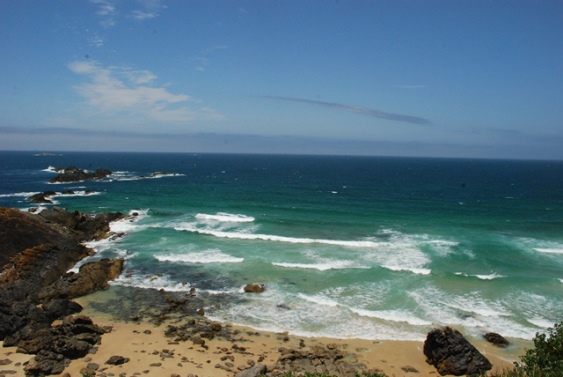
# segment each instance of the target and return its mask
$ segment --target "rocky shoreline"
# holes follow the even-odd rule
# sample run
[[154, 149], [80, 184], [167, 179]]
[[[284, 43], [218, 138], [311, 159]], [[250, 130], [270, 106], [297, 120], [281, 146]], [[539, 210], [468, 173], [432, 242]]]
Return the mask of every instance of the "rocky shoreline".
[[[109, 213], [96, 216], [54, 207], [35, 214], [0, 207], [0, 244], [4, 245], [0, 257], [0, 338], [5, 347], [16, 347], [17, 352], [36, 355], [22, 367], [26, 376], [61, 374], [77, 363], [88, 362], [79, 368], [79, 373], [104, 377], [115, 375], [111, 368], [123, 368], [133, 356], [121, 353], [108, 355], [100, 351], [102, 338], [113, 336], [112, 326], [97, 326], [88, 316], [78, 314], [84, 309], [74, 299], [108, 288], [108, 281], [119, 277], [125, 267], [122, 259], [106, 259], [82, 265], [78, 273], [66, 271], [93, 252], [82, 244], [86, 241], [122, 236], [110, 234], [110, 222], [126, 218], [122, 213]], [[263, 333], [205, 319], [205, 309], [209, 303], [194, 290], [177, 293], [117, 286], [110, 288], [115, 297], [87, 304], [92, 310], [111, 315], [119, 324], [150, 325], [143, 333], [153, 339], [164, 337], [167, 346], [179, 346], [208, 358], [206, 363], [191, 361], [198, 368], [209, 368], [205, 375], [248, 377], [263, 375], [276, 377], [294, 373], [319, 373], [346, 377], [378, 372], [382, 370], [362, 355], [379, 342], [363, 344], [351, 350], [347, 345], [353, 341], [330, 340], [324, 343], [282, 334]], [[481, 373], [492, 368], [491, 363], [455, 330], [446, 328], [432, 330], [423, 346], [416, 346], [410, 358], [419, 362], [402, 364], [394, 375], [414, 376], [418, 373], [437, 373], [443, 374]], [[266, 287], [250, 283], [243, 294], [260, 294]], [[157, 352], [163, 360], [175, 358], [166, 348]], [[189, 364], [185, 355], [171, 370]], [[91, 363], [96, 353], [107, 359]], [[153, 362], [149, 368], [162, 368], [162, 362]], [[122, 345], [123, 350], [132, 347], [132, 342]], [[244, 364], [234, 364], [243, 358]], [[144, 369], [141, 373], [149, 373], [150, 369]], [[275, 343], [266, 348], [266, 342]], [[412, 345], [403, 342], [403, 347]]]
[[[56, 374], [61, 373], [71, 360], [85, 355], [100, 341], [100, 337], [106, 330], [96, 325], [87, 317], [70, 315], [81, 312], [82, 307], [71, 299], [107, 287], [107, 282], [120, 274], [123, 267], [123, 260], [104, 260], [83, 265], [79, 273], [67, 273], [76, 263], [92, 253], [82, 242], [95, 239], [101, 239], [109, 236], [109, 222], [125, 217], [118, 212], [92, 216], [76, 211], [72, 213], [56, 207], [36, 214], [26, 213], [16, 209], [0, 208], [0, 243], [2, 247], [0, 262], [2, 269], [0, 276], [0, 339], [5, 347], [16, 346], [18, 352], [37, 355], [23, 368], [28, 376]], [[61, 319], [62, 323], [54, 325], [55, 320]]]

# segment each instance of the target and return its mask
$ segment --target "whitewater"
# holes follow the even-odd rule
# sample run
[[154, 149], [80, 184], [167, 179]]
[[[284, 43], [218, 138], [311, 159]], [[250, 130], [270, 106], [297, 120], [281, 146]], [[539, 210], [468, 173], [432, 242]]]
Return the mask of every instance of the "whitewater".
[[[24, 152], [0, 152], [0, 205], [28, 210], [56, 205], [72, 210], [94, 213], [119, 211], [130, 216], [111, 224], [111, 231], [120, 236], [86, 244], [97, 253], [80, 263], [107, 257], [124, 258], [126, 271], [113, 285], [182, 292], [193, 289], [208, 301], [205, 314], [212, 319], [241, 324], [264, 330], [285, 331], [298, 335], [348, 338], [422, 340], [432, 327], [450, 325], [476, 337], [491, 330], [507, 337], [528, 339], [563, 318], [563, 163], [551, 161], [514, 161], [308, 156], [76, 153], [40, 157]], [[87, 169], [106, 168], [115, 172], [105, 180], [53, 185], [48, 182], [56, 173], [56, 168], [73, 165]], [[47, 190], [54, 191], [53, 204], [32, 204], [28, 197]], [[243, 286], [249, 283], [265, 284], [267, 290], [261, 294], [243, 294]]]

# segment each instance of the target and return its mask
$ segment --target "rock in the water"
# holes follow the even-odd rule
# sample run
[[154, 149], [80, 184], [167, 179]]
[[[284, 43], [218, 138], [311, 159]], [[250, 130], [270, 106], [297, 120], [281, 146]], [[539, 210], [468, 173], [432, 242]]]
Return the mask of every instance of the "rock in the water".
[[509, 341], [499, 334], [493, 332], [489, 332], [484, 335], [484, 338], [489, 342], [499, 347], [505, 347], [509, 345]]
[[468, 375], [480, 375], [493, 368], [491, 363], [472, 345], [466, 340], [460, 332], [449, 327], [445, 327], [440, 329], [434, 329], [429, 332], [425, 342], [423, 351], [429, 364], [434, 365], [440, 375], [453, 375], [457, 376]]
[[261, 293], [265, 291], [265, 286], [262, 284], [249, 284], [244, 287], [244, 292], [249, 293]]
[[71, 166], [63, 169], [59, 168], [55, 170], [61, 173], [51, 179], [51, 183], [60, 183], [79, 182], [87, 180], [97, 180], [105, 178], [113, 173], [107, 169], [100, 168], [93, 172], [89, 172], [85, 170], [78, 168], [74, 166]]
[[39, 193], [33, 195], [29, 197], [29, 200], [35, 203], [44, 204], [53, 204], [53, 203], [49, 198], [52, 196], [56, 195], [56, 192], [52, 191], [47, 191]]

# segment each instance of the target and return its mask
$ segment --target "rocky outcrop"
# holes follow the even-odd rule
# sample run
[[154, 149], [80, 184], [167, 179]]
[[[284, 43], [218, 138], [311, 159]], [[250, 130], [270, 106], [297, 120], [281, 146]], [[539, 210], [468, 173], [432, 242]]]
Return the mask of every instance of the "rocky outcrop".
[[428, 333], [423, 350], [424, 354], [427, 358], [427, 363], [434, 365], [440, 375], [453, 375], [457, 376], [468, 375], [481, 375], [492, 368], [491, 363], [472, 345], [466, 340], [460, 332], [449, 327], [445, 327], [440, 329], [434, 329]]
[[255, 284], [249, 284], [244, 287], [244, 292], [249, 293], [261, 293], [265, 291], [265, 287], [263, 284], [259, 284], [253, 283]]
[[495, 345], [495, 346], [503, 348], [509, 345], [509, 341], [498, 333], [490, 332], [485, 334], [484, 333], [484, 338], [489, 342]]
[[[19, 352], [36, 354], [35, 359], [25, 367], [26, 375], [46, 375], [61, 373], [70, 359], [84, 356], [99, 340], [99, 336], [104, 332], [85, 317], [67, 317], [81, 311], [81, 306], [69, 299], [107, 286], [107, 281], [118, 276], [123, 267], [123, 260], [114, 261], [108, 260], [84, 265], [79, 274], [65, 272], [92, 252], [80, 242], [107, 235], [110, 221], [123, 217], [120, 213], [95, 216], [89, 216], [76, 211], [71, 213], [56, 207], [51, 210], [45, 210], [38, 214], [25, 213], [15, 209], [0, 208], [0, 265], [2, 269], [0, 276], [0, 338], [6, 346], [17, 346]], [[53, 321], [64, 317], [63, 324], [52, 327]]]
[[87, 263], [81, 266], [78, 273], [70, 272], [54, 283], [42, 289], [38, 295], [41, 300], [50, 300], [55, 299], [60, 296], [67, 297], [71, 299], [79, 297], [101, 290], [108, 288], [108, 282], [119, 277], [123, 269], [124, 263], [123, 259], [103, 259], [97, 262]]
[[113, 173], [107, 169], [100, 168], [93, 172], [89, 172], [85, 170], [72, 166], [65, 168], [60, 168], [54, 169], [61, 174], [59, 174], [50, 180], [50, 182], [55, 183], [62, 183], [79, 182], [89, 180], [98, 180], [103, 179], [111, 175]]
[[53, 191], [47, 191], [39, 193], [33, 195], [29, 197], [29, 200], [35, 203], [42, 204], [50, 204], [54, 203], [49, 199], [52, 196], [56, 195], [57, 193]]
[[101, 335], [106, 331], [93, 323], [90, 318], [83, 316], [69, 316], [64, 318], [62, 324], [49, 328], [42, 329], [40, 337], [32, 337], [29, 339], [21, 340], [18, 344], [20, 352], [35, 353], [36, 355], [28, 364], [24, 369], [27, 376], [37, 376], [53, 374], [61, 374], [70, 361], [70, 360], [86, 356], [94, 346], [100, 342]]

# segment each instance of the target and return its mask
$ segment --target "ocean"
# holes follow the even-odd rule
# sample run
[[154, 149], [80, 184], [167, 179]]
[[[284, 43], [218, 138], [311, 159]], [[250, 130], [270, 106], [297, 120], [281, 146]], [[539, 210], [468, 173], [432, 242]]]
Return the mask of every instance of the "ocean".
[[[125, 257], [125, 273], [111, 285], [182, 292], [195, 288], [198, 295], [208, 298], [207, 318], [249, 326], [260, 330], [285, 331], [295, 335], [345, 338], [423, 340], [433, 327], [450, 325], [474, 337], [492, 331], [511, 338], [528, 339], [563, 320], [563, 161], [532, 161], [324, 156], [115, 153], [65, 153], [50, 155], [27, 152], [0, 152], [0, 206], [27, 209], [39, 206], [27, 200], [32, 194], [48, 190], [57, 192], [54, 205], [90, 213], [116, 211], [135, 215], [133, 219], [113, 223], [111, 229], [124, 237], [88, 243], [97, 253], [83, 262], [108, 257]], [[102, 167], [114, 172], [108, 179], [68, 184], [49, 184], [55, 168], [71, 166], [92, 170]], [[266, 290], [260, 294], [243, 294], [243, 286], [249, 283], [265, 284]]]

